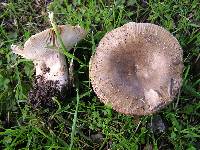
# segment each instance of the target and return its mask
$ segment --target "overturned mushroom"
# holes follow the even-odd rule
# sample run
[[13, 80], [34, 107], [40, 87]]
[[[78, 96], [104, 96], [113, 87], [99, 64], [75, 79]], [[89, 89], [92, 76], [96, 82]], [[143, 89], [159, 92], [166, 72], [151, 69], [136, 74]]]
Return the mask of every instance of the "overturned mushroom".
[[[59, 48], [61, 47], [53, 29], [47, 29], [30, 37], [25, 43], [24, 48], [14, 45], [11, 46], [13, 53], [23, 56], [24, 58], [32, 60], [35, 66], [36, 70], [36, 82], [33, 87], [29, 94], [29, 99], [31, 103], [35, 106], [43, 104], [46, 105], [45, 103], [53, 97], [56, 96], [62, 96], [62, 91], [66, 89], [69, 83], [68, 66], [66, 62], [65, 57], [60, 51]], [[67, 50], [69, 50], [79, 41], [84, 38], [86, 34], [85, 30], [78, 26], [65, 25], [61, 25], [57, 27], [60, 32], [60, 35]]]
[[171, 102], [176, 95], [181, 84], [181, 78], [183, 66], [182, 57], [182, 49], [175, 37], [174, 37], [167, 31], [163, 28], [153, 24], [147, 23], [138, 23], [130, 22], [106, 34], [102, 39], [96, 49], [96, 52], [90, 60], [90, 77], [93, 89], [101, 101], [112, 106], [116, 111], [126, 114], [143, 115], [152, 114]]

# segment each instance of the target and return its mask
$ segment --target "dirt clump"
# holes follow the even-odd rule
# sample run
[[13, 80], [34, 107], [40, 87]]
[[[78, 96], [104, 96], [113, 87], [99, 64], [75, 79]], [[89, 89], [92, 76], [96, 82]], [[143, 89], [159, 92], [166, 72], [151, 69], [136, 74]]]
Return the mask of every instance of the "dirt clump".
[[56, 104], [53, 100], [53, 99], [51, 98], [56, 97], [62, 100], [63, 96], [58, 88], [59, 81], [55, 81], [49, 80], [45, 81], [43, 76], [37, 76], [33, 84], [33, 88], [30, 90], [29, 95], [29, 99], [28, 97], [29, 103], [34, 110], [39, 109], [47, 109], [52, 110], [56, 109]]

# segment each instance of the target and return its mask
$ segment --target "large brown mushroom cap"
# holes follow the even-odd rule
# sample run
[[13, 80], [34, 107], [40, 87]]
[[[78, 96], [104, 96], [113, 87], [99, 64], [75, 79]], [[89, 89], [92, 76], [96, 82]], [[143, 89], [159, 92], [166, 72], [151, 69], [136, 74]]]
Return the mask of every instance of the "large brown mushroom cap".
[[154, 113], [173, 100], [179, 89], [181, 84], [181, 78], [183, 66], [182, 57], [182, 50], [176, 38], [163, 28], [153, 24], [147, 23], [137, 23], [131, 22], [108, 33], [103, 37], [98, 46], [95, 53], [91, 59], [90, 64], [90, 76], [92, 85], [95, 92], [101, 101], [112, 106], [117, 111], [126, 114], [144, 115]]

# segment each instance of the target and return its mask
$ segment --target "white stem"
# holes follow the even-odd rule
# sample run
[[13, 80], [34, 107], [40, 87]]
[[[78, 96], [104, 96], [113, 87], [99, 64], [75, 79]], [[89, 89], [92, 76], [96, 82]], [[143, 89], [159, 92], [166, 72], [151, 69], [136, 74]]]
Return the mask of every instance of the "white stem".
[[35, 66], [36, 70], [36, 76], [40, 76], [42, 75], [46, 81], [49, 80], [55, 81], [56, 82], [58, 81], [60, 91], [62, 88], [62, 87], [68, 84], [68, 78], [69, 80], [68, 73], [68, 69], [67, 64], [65, 58], [65, 56], [59, 53], [56, 53], [56, 52], [52, 54], [47, 58], [47, 60], [38, 61], [34, 61]]

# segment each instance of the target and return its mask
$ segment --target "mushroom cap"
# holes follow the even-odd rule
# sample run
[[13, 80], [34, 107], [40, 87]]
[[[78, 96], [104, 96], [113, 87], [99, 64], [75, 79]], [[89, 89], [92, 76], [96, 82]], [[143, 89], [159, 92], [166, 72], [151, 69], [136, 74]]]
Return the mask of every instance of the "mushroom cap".
[[90, 64], [90, 68], [89, 72], [92, 86], [95, 92], [102, 102], [113, 107], [117, 111], [125, 114], [138, 115], [143, 115], [152, 114], [171, 102], [176, 95], [181, 85], [181, 79], [183, 68], [182, 56], [183, 51], [176, 38], [163, 28], [153, 24], [147, 23], [137, 23], [131, 22], [113, 30], [105, 35], [101, 40], [96, 50], [95, 54], [91, 57]]
[[[45, 60], [53, 53], [58, 52], [58, 48], [62, 47], [61, 46], [59, 42], [53, 29], [50, 28], [43, 31], [32, 36], [25, 42], [24, 47], [25, 48], [21, 48], [15, 45], [12, 45], [11, 48], [13, 51], [15, 53], [24, 57], [28, 59], [35, 60]], [[58, 28], [59, 32], [60, 30], [60, 35], [66, 48], [69, 50], [70, 49], [79, 41], [85, 37], [86, 33], [86, 31], [79, 26], [63, 25], [59, 25]]]

